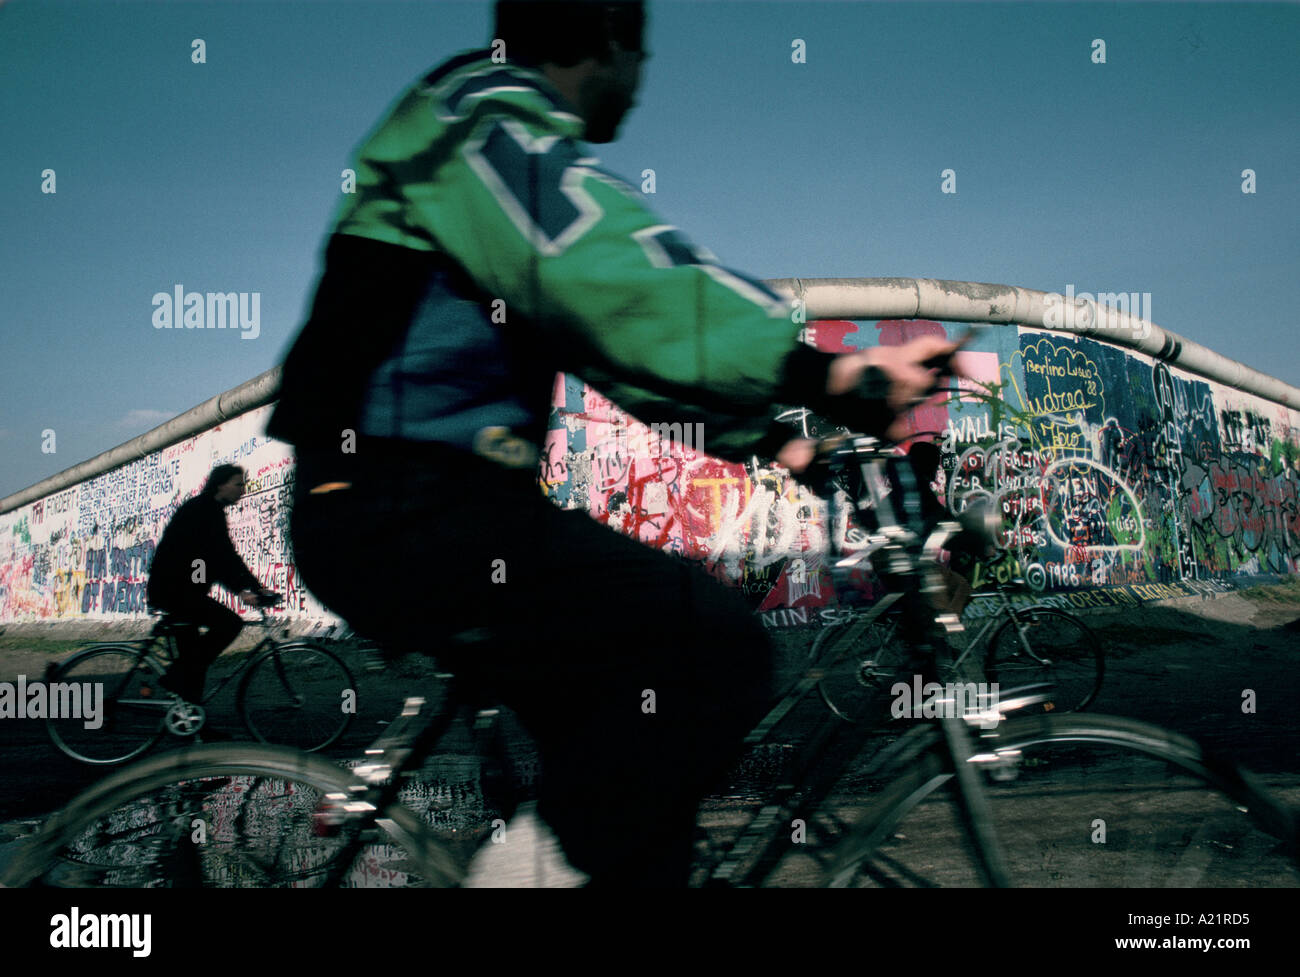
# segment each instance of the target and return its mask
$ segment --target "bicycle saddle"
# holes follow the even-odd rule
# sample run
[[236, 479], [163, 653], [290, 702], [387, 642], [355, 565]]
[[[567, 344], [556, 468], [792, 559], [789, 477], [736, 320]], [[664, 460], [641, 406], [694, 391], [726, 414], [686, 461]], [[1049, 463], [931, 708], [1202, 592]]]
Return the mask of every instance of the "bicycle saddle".
[[178, 630], [197, 627], [196, 622], [187, 620], [168, 611], [155, 610], [151, 612], [159, 617], [152, 630], [153, 635], [163, 635]]

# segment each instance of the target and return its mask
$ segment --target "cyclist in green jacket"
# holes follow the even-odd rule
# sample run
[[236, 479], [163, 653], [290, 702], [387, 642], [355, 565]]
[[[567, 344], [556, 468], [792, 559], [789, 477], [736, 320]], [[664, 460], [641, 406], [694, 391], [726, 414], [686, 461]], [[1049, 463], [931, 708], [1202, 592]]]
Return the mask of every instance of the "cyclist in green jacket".
[[776, 404], [802, 404], [844, 424], [878, 433], [932, 388], [952, 345], [932, 338], [835, 357], [801, 344], [790, 304], [760, 283], [723, 266], [649, 211], [640, 193], [600, 167], [582, 142], [611, 142], [634, 100], [644, 59], [642, 3], [500, 3], [492, 48], [451, 58], [407, 91], [358, 152], [356, 192], [347, 196], [330, 238], [311, 316], [285, 361], [281, 396], [267, 432], [295, 445], [299, 467], [291, 533], [299, 573], [312, 592], [360, 633], [399, 649], [434, 653], [447, 667], [476, 679], [518, 714], [538, 742], [545, 770], [539, 811], [559, 836], [569, 859], [598, 885], [679, 885], [685, 882], [698, 801], [726, 768], [769, 697], [771, 647], [743, 599], [697, 568], [610, 531], [582, 512], [559, 510], [537, 491], [534, 448], [544, 437], [557, 370], [576, 374], [643, 422], [703, 423], [710, 452], [737, 461], [765, 453], [800, 471], [811, 456], [810, 444], [773, 437]]

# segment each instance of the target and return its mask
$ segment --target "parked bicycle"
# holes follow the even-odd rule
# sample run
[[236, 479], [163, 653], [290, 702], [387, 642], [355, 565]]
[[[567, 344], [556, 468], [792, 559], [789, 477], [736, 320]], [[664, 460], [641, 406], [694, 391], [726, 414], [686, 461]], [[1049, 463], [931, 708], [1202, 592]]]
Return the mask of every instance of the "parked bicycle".
[[[1105, 654], [1099, 639], [1078, 617], [1066, 611], [1039, 604], [1016, 606], [1010, 596], [1029, 590], [1023, 579], [1015, 578], [971, 594], [971, 603], [996, 603], [996, 609], [976, 621], [979, 630], [948, 634], [945, 648], [940, 648], [942, 679], [980, 681], [1013, 687], [1043, 682], [1052, 689], [1042, 708], [1047, 711], [1081, 711], [1092, 705], [1100, 691], [1105, 671]], [[908, 662], [909, 652], [898, 631], [901, 618], [899, 606], [887, 597], [862, 614], [821, 629], [809, 651], [809, 663], [825, 672], [817, 687], [826, 705], [839, 717], [852, 723], [887, 719], [886, 706], [895, 677]], [[1006, 560], [1003, 552], [989, 562], [993, 566]]]
[[[347, 729], [352, 717], [343, 696], [357, 687], [346, 664], [330, 650], [307, 640], [283, 640], [275, 634], [276, 622], [261, 607], [259, 617], [248, 623], [264, 629], [264, 636], [231, 673], [220, 680], [199, 703], [186, 702], [162, 687], [160, 679], [177, 656], [176, 631], [188, 625], [165, 612], [145, 640], [97, 643], [46, 669], [47, 683], [94, 683], [103, 685], [103, 719], [100, 726], [89, 729], [81, 718], [50, 718], [46, 725], [53, 742], [67, 755], [84, 763], [106, 765], [122, 763], [141, 755], [164, 736], [199, 737], [206, 722], [206, 705], [241, 675], [235, 694], [237, 707], [246, 730], [258, 740], [315, 752], [330, 745]], [[277, 594], [268, 606], [280, 601]]]
[[[873, 738], [869, 726], [826, 717], [814, 695], [824, 671], [813, 666], [750, 734], [750, 744], [794, 744], [775, 784], [702, 839], [693, 881], [702, 885], [1008, 885], [1193, 886], [1298, 884], [1296, 810], [1228, 758], [1209, 754], [1190, 739], [1147, 724], [1113, 717], [1056, 713], [1024, 715], [1052, 698], [1043, 686], [1003, 690], [997, 701], [968, 716], [940, 696], [938, 714], [917, 722], [861, 771], [855, 762]], [[390, 730], [349, 770], [290, 749], [259, 745], [200, 745], [135, 763], [82, 793], [32, 837], [0, 847], [0, 884], [80, 886], [203, 885], [224, 886], [457, 885], [480, 841], [515, 808], [513, 781], [490, 692], [453, 686], [447, 706], [430, 710], [423, 699], [411, 698]], [[924, 539], [875, 487], [892, 453], [873, 438], [845, 437], [828, 449], [830, 463], [855, 475], [852, 499], [876, 510], [875, 562], [894, 592], [908, 663], [932, 681], [941, 671], [926, 590], [934, 585], [939, 532]], [[465, 818], [451, 817], [447, 798], [423, 788], [415, 775], [455, 729], [469, 729], [482, 792]], [[782, 735], [785, 724], [809, 702], [823, 717], [803, 739]]]

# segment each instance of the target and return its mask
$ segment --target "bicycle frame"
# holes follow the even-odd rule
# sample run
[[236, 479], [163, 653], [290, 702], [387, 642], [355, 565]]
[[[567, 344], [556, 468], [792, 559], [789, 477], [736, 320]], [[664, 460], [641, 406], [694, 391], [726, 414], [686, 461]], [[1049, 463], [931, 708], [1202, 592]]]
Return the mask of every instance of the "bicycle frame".
[[[979, 631], [967, 644], [964, 650], [953, 661], [950, 667], [953, 671], [957, 671], [982, 643], [984, 639], [1003, 619], [1004, 612], [1000, 610], [986, 621]], [[894, 637], [899, 625], [899, 621], [895, 620], [888, 624], [880, 640], [882, 646], [888, 644]], [[864, 626], [870, 626], [883, 612], [876, 613], [876, 608], [882, 602], [878, 601], [864, 621]], [[989, 593], [989, 597], [995, 596]]]
[[1021, 648], [1028, 657], [1044, 665], [1052, 664], [1051, 660], [1041, 657], [1025, 638], [1026, 628], [1023, 623], [1023, 615], [1038, 610], [1051, 610], [1047, 604], [1035, 603], [1019, 607], [1013, 605], [1007, 595], [1007, 588], [1000, 585], [993, 593], [973, 595], [972, 600], [997, 598], [1001, 603], [997, 612], [989, 617], [954, 665], [956, 667], [978, 648], [983, 646], [984, 639], [1004, 620], [1012, 621]]
[[[998, 599], [999, 608], [987, 617], [978, 631], [967, 643], [965, 647], [949, 666], [955, 672], [978, 650], [987, 649], [985, 639], [1002, 623], [1008, 620], [1012, 622], [1022, 649], [1028, 657], [1043, 665], [1051, 665], [1052, 661], [1039, 655], [1025, 638], [1026, 629], [1022, 621], [1023, 616], [1036, 610], [1057, 610], [1044, 603], [1033, 603], [1017, 607], [1006, 595], [1011, 588], [1000, 585], [995, 590], [973, 594], [970, 601]], [[889, 598], [899, 596], [891, 594], [874, 604], [869, 612], [852, 620], [860, 629], [845, 639], [854, 642], [893, 605]], [[888, 644], [894, 637], [899, 625], [898, 619], [894, 619], [887, 625], [879, 642], [881, 646]]]
[[[260, 617], [247, 623], [265, 629], [264, 635], [245, 657], [230, 673], [219, 680], [214, 688], [203, 696], [200, 705], [205, 705], [214, 699], [232, 682], [254, 664], [273, 652], [280, 644], [271, 630], [273, 623], [263, 611]], [[139, 643], [142, 659], [150, 655], [161, 665], [169, 665], [177, 659], [179, 651], [174, 631], [160, 634], [153, 634]], [[168, 657], [164, 659], [155, 652], [160, 642], [168, 649]]]
[[[418, 770], [457, 720], [472, 718], [475, 745], [482, 759], [508, 769], [510, 765], [498, 723], [499, 709], [481, 707], [454, 676], [442, 672], [435, 677], [450, 681], [448, 698], [443, 707], [431, 714], [425, 711], [426, 701], [423, 697], [407, 697], [401, 712], [382, 736], [366, 749], [366, 762], [352, 771], [367, 787], [353, 796], [329, 797], [327, 806], [317, 812], [319, 831], [345, 834], [346, 844], [333, 863], [326, 879], [326, 886], [339, 886], [365, 843], [365, 833], [388, 808], [397, 802], [405, 774]], [[420, 846], [442, 866], [446, 882], [458, 883], [477, 845], [471, 840], [449, 864], [426, 846]], [[421, 840], [401, 833], [400, 840], [409, 845], [421, 845]]]
[[[121, 699], [121, 692], [130, 685], [133, 676], [148, 665], [162, 674], [179, 657], [175, 631], [154, 632], [143, 638], [131, 641], [103, 643], [133, 649], [136, 657], [133, 667], [122, 677], [120, 685], [108, 695], [113, 709], [121, 703], [140, 711], [156, 711], [161, 718], [173, 707], [174, 701], [171, 697]], [[272, 623], [264, 613], [253, 624], [269, 629], [242, 661], [196, 704], [202, 706], [213, 700], [234, 680], [282, 646], [270, 630]], [[51, 662], [47, 667], [47, 679], [57, 674], [63, 663]], [[277, 670], [282, 680], [285, 679], [282, 666], [277, 658]]]

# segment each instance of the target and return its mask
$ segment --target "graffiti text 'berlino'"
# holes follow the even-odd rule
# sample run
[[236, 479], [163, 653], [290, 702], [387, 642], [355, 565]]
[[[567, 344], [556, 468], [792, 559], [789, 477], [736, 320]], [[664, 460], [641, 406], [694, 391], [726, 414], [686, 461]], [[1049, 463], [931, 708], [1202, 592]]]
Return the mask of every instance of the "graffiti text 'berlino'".
[[154, 308], [152, 323], [156, 329], [228, 329], [240, 331], [242, 339], [256, 339], [260, 334], [260, 292], [185, 292], [183, 285], [177, 283], [171, 292], [158, 292], [151, 297]]

